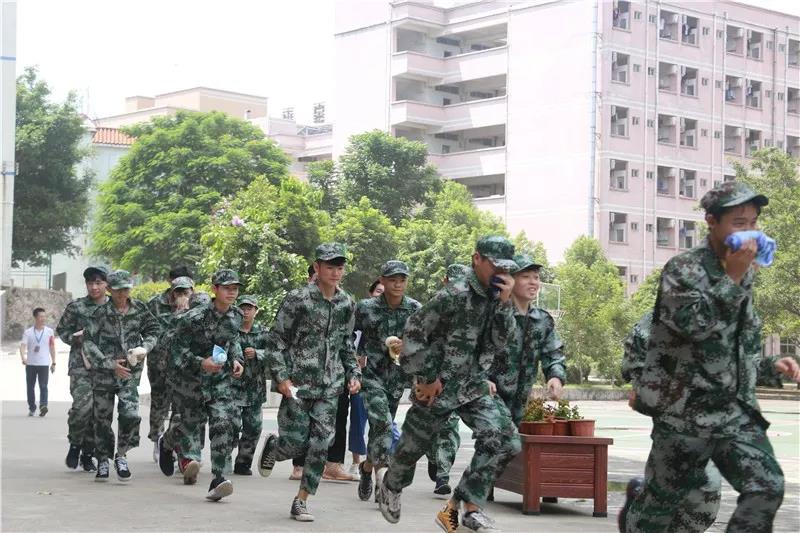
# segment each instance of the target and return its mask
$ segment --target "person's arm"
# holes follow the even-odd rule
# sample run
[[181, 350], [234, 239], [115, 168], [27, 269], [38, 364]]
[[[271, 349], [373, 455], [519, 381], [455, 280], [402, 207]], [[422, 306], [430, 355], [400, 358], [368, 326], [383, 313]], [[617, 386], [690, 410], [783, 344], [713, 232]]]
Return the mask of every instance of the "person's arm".
[[105, 319], [104, 310], [105, 306], [99, 306], [91, 317], [87, 321], [84, 329], [83, 342], [83, 352], [92, 370], [105, 370], [112, 371], [116, 369], [117, 363], [113, 357], [106, 357], [100, 346], [100, 335]]
[[405, 373], [411, 376], [417, 375], [426, 383], [433, 383], [439, 377], [442, 358], [442, 349], [441, 340], [433, 337], [446, 320], [446, 307], [452, 296], [445, 290], [441, 290], [432, 299], [409, 318], [406, 323], [403, 334], [403, 353], [399, 359], [401, 367]]
[[20, 342], [19, 349], [20, 356], [21, 358], [21, 362], [23, 365], [27, 365], [27, 359], [26, 354], [27, 356], [28, 334], [28, 329], [23, 333], [23, 337]]
[[552, 379], [556, 379], [560, 380], [562, 385], [566, 383], [566, 360], [563, 350], [563, 342], [555, 327], [555, 322], [550, 314], [545, 312], [546, 327], [544, 336], [541, 342], [540, 360], [543, 374], [548, 382]]
[[288, 365], [286, 359], [288, 351], [291, 346], [295, 324], [298, 313], [298, 307], [303, 303], [296, 300], [291, 292], [283, 301], [277, 313], [266, 339], [265, 353], [269, 375], [276, 385], [290, 379]]
[[141, 306], [143, 320], [141, 328], [142, 343], [141, 345], [149, 354], [156, 345], [162, 333], [162, 329], [160, 321], [149, 311], [145, 305]]
[[661, 296], [659, 308], [659, 320], [680, 337], [696, 342], [704, 340], [727, 327], [728, 321], [733, 320], [748, 292], [728, 276], [724, 276], [709, 289], [702, 288], [706, 274], [703, 268], [699, 264], [677, 265], [671, 260], [664, 268], [661, 284]]
[[350, 309], [348, 321], [344, 332], [339, 356], [345, 371], [346, 383], [350, 383], [352, 380], [361, 381], [361, 372], [356, 357], [355, 350], [353, 344], [353, 335], [355, 320], [355, 305], [350, 301]]
[[55, 338], [55, 334], [52, 330], [49, 339], [49, 349], [51, 357], [51, 371], [54, 371], [56, 364], [56, 353]]

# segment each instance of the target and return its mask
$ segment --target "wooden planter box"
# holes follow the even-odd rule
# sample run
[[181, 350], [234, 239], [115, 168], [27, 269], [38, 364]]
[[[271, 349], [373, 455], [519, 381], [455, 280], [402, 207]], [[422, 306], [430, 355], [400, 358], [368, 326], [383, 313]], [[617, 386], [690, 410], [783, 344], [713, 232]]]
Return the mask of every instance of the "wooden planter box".
[[501, 476], [496, 480], [495, 487], [523, 495], [523, 514], [536, 515], [540, 514], [540, 500], [545, 497], [550, 501], [558, 497], [594, 499], [593, 517], [607, 517], [607, 488], [608, 446], [613, 444], [613, 439], [592, 437], [552, 436], [528, 435], [521, 434], [522, 450], [509, 464]]

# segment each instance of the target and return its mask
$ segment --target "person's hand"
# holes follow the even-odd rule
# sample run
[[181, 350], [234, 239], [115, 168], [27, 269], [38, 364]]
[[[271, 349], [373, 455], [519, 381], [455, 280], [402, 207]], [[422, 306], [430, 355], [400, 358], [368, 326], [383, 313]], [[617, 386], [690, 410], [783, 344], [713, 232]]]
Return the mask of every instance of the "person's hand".
[[348, 391], [350, 395], [354, 395], [358, 393], [360, 391], [361, 387], [361, 382], [357, 379], [354, 378], [349, 381], [348, 386]]
[[174, 312], [180, 312], [189, 309], [190, 296], [186, 295], [183, 295], [174, 297], [174, 305], [175, 307]]
[[559, 400], [562, 394], [563, 390], [563, 385], [560, 379], [555, 377], [548, 380], [547, 385], [547, 393], [548, 397], [554, 400]]
[[794, 358], [786, 356], [776, 361], [774, 366], [777, 371], [792, 380], [796, 382], [800, 383], [800, 366]]
[[252, 359], [256, 357], [256, 351], [253, 347], [248, 347], [244, 349], [244, 354], [245, 358], [250, 359]]
[[634, 408], [636, 398], [636, 394], [632, 389], [629, 393], [628, 399], [628, 403], [629, 407]]
[[366, 366], [367, 358], [366, 356], [361, 356], [357, 357], [357, 363], [359, 368], [363, 368]]
[[740, 284], [747, 271], [751, 266], [757, 253], [757, 244], [755, 240], [750, 240], [743, 243], [741, 247], [735, 252], [728, 250], [726, 253], [724, 266], [726, 274], [737, 284]]
[[210, 356], [202, 360], [201, 365], [201, 369], [205, 372], [211, 374], [215, 374], [221, 371], [224, 365], [216, 364]]
[[116, 376], [121, 379], [126, 379], [130, 378], [131, 374], [131, 370], [124, 365], [125, 359], [119, 359], [114, 362], [116, 362], [116, 366], [114, 370]]
[[489, 389], [489, 393], [491, 396], [495, 396], [497, 392], [497, 388], [495, 383], [491, 381], [487, 381]]
[[438, 377], [435, 381], [429, 384], [417, 384], [415, 388], [415, 395], [416, 399], [428, 405], [431, 405], [435, 399], [442, 391], [442, 385], [441, 381]]
[[242, 376], [244, 369], [243, 365], [238, 361], [234, 360], [233, 365], [233, 377], [237, 379], [238, 379]]
[[496, 282], [493, 284], [500, 289], [497, 298], [502, 302], [506, 303], [510, 299], [512, 291], [514, 284], [514, 279], [510, 274], [503, 272], [497, 273], [494, 275], [502, 281]]
[[57, 363], [53, 362], [50, 367], [50, 373], [53, 374], [55, 373], [56, 368], [56, 364]]
[[277, 385], [277, 389], [280, 394], [287, 398], [292, 398], [293, 396], [291, 390], [293, 386], [292, 380], [288, 379], [281, 382]]
[[147, 354], [147, 350], [143, 347], [139, 346], [128, 350], [127, 353], [127, 361], [131, 367], [136, 366], [140, 362], [144, 360]]
[[21, 359], [21, 362], [23, 366], [27, 366], [27, 358], [23, 356]]

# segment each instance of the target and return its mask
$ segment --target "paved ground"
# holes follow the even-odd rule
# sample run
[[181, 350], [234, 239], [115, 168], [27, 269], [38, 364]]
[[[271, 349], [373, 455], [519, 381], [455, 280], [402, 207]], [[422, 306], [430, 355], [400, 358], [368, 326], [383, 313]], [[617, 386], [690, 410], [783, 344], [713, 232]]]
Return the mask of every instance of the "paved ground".
[[[200, 482], [191, 488], [182, 485], [179, 478], [165, 479], [151, 459], [152, 445], [145, 439], [148, 406], [142, 406], [142, 446], [128, 453], [135, 479], [125, 486], [113, 480], [106, 484], [93, 483], [91, 475], [66, 470], [62, 463], [66, 452], [66, 412], [68, 408], [68, 381], [61, 367], [51, 383], [50, 413], [44, 418], [28, 418], [24, 398], [24, 374], [17, 356], [4, 347], [0, 360], [0, 388], [3, 392], [0, 461], [2, 472], [2, 531], [279, 531], [438, 531], [432, 520], [442, 501], [432, 495], [432, 485], [427, 478], [424, 459], [419, 465], [415, 483], [404, 492], [402, 521], [394, 527], [383, 520], [372, 503], [358, 502], [355, 483], [324, 483], [310, 505], [318, 520], [312, 524], [299, 524], [288, 519], [288, 508], [298, 483], [287, 480], [291, 464], [281, 462], [270, 479], [233, 477], [235, 491], [230, 500], [215, 504], [203, 500], [210, 477], [207, 467], [201, 471]], [[487, 507], [504, 531], [616, 531], [614, 518], [623, 499], [620, 492], [609, 492], [609, 519], [592, 518], [592, 501], [562, 500], [558, 505], [544, 504], [541, 516], [522, 516], [520, 496], [498, 489], [495, 502]], [[617, 490], [631, 475], [641, 474], [649, 447], [649, 420], [630, 411], [623, 402], [581, 402], [580, 407], [586, 416], [598, 419], [597, 435], [613, 437], [616, 443], [610, 448], [609, 477], [612, 488]], [[778, 517], [775, 531], [800, 531], [800, 446], [797, 402], [767, 401], [761, 403], [773, 425], [769, 432], [787, 477], [786, 499]], [[462, 446], [453, 472], [456, 479], [473, 453], [469, 430], [462, 426]], [[712, 531], [723, 531], [737, 494], [725, 486], [723, 507]], [[265, 430], [276, 431], [276, 410], [264, 409]], [[150, 389], [144, 382], [142, 392]]]

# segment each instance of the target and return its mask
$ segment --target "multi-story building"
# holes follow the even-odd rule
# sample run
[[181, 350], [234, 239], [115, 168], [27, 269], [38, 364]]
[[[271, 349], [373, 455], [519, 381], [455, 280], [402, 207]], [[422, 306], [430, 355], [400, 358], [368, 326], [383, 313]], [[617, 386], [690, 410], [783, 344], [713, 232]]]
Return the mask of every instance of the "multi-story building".
[[[15, 156], [15, 143], [16, 75], [16, 2], [3, 0], [0, 4], [0, 285], [8, 285], [10, 281], [12, 246], [13, 202], [16, 169]], [[2, 298], [0, 298], [0, 311], [2, 310]], [[0, 316], [5, 316], [0, 312]]]
[[543, 241], [552, 259], [558, 260], [577, 236], [596, 236], [632, 292], [650, 271], [697, 242], [702, 213], [697, 210], [698, 199], [716, 183], [733, 177], [732, 161], [746, 162], [756, 148], [774, 145], [800, 157], [800, 18], [726, 0], [702, 2], [608, 1], [595, 2], [487, 0], [444, 8], [420, 1], [364, 2], [356, 10], [350, 0], [336, 12], [336, 127], [333, 140], [334, 157], [341, 153], [349, 136], [375, 127], [428, 144], [431, 160], [444, 177], [460, 181], [472, 191], [477, 205], [501, 216], [513, 234], [523, 229], [530, 239]]
[[[121, 127], [151, 120], [155, 117], [173, 114], [180, 110], [207, 111], [220, 111], [235, 117], [245, 119], [259, 127], [291, 157], [290, 172], [301, 178], [305, 177], [305, 167], [308, 162], [332, 158], [332, 129], [330, 124], [299, 125], [290, 119], [268, 117], [268, 99], [264, 97], [202, 87], [188, 89], [154, 96], [134, 96], [126, 98], [126, 113], [85, 121], [86, 133], [84, 144], [91, 148], [91, 155], [81, 162], [82, 170], [91, 171], [97, 185], [105, 181], [118, 161], [130, 148], [134, 140], [120, 131]], [[53, 255], [49, 267], [30, 267], [24, 264], [12, 271], [11, 282], [17, 286], [50, 287], [79, 295], [84, 293], [82, 272], [94, 260], [89, 256], [91, 224], [96, 196], [96, 186], [90, 193], [90, 219], [87, 227], [73, 235], [73, 243], [79, 251], [74, 257], [64, 254]]]

